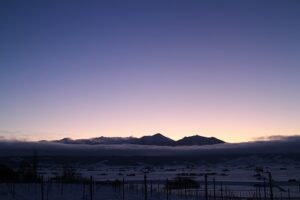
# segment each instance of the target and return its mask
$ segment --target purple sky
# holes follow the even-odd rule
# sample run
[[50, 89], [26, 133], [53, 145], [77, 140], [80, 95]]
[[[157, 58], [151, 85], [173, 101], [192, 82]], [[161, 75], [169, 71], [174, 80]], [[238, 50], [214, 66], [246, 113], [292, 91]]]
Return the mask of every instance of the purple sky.
[[84, 138], [99, 136], [140, 136], [160, 132], [175, 139], [188, 135], [214, 136], [230, 142], [245, 141], [258, 137], [269, 135], [292, 135], [300, 133], [300, 2], [296, 0], [266, 1], [150, 1], [51, 1], [24, 1], [2, 0], [0, 4], [0, 136], [8, 138], [49, 139], [65, 137]]

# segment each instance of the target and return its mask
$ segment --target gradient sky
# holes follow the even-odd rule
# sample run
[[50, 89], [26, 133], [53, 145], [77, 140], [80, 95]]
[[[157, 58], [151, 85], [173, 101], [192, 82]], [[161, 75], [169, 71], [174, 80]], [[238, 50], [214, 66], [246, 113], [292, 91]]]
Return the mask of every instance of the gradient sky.
[[153, 134], [159, 132], [175, 139], [190, 135], [214, 136], [229, 142], [249, 141], [254, 138], [271, 135], [294, 135], [300, 133], [300, 0], [218, 1], [163, 1], [159, 0], [145, 1], [27, 1], [1, 0], [0, 5], [0, 137], [35, 140], [40, 139], [51, 139], [64, 137], [81, 138], [100, 136], [137, 136]]

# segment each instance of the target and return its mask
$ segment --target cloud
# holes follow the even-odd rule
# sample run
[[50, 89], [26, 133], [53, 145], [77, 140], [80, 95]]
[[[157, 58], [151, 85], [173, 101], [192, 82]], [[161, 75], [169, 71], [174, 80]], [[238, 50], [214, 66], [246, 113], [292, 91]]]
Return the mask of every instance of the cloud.
[[28, 141], [30, 138], [30, 134], [27, 134], [20, 131], [14, 130], [10, 130], [0, 129], [0, 140], [5, 140], [22, 141]]
[[0, 141], [0, 156], [28, 156], [32, 155], [34, 151], [37, 151], [39, 155], [52, 156], [75, 156], [73, 155], [82, 156], [171, 156], [194, 155], [200, 156], [215, 155], [222, 155], [226, 156], [231, 155], [260, 154], [300, 154], [300, 136], [295, 136], [283, 137], [273, 136], [277, 140], [272, 140], [242, 143], [224, 144], [201, 146], [184, 146], [174, 147], [158, 146], [136, 145], [96, 145], [74, 144], [65, 144], [50, 142], [37, 142], [15, 141]]
[[[42, 140], [46, 138], [49, 139], [55, 139], [60, 138], [63, 136], [69, 135], [71, 134], [63, 133], [59, 133], [43, 131], [39, 131], [21, 130], [23, 131], [17, 130], [12, 130], [0, 129], [0, 140], [4, 140], [23, 141], [37, 141]], [[50, 138], [49, 137], [50, 135]]]
[[20, 132], [18, 131], [12, 131], [8, 130], [0, 129], [0, 134], [17, 134]]
[[290, 136], [282, 135], [273, 135], [269, 136], [266, 136], [255, 138], [255, 141], [287, 141], [300, 140], [300, 135], [288, 135]]

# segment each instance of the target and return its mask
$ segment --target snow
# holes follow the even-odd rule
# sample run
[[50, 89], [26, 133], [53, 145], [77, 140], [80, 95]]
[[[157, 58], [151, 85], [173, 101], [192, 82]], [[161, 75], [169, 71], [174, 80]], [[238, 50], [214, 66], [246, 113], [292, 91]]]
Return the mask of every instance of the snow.
[[[231, 194], [239, 196], [250, 197], [254, 195], [264, 197], [263, 179], [259, 180], [254, 175], [258, 173], [255, 169], [260, 165], [252, 165], [248, 163], [241, 164], [240, 159], [237, 164], [232, 161], [227, 163], [220, 164], [194, 165], [180, 164], [182, 165], [171, 165], [151, 166], [141, 164], [137, 166], [111, 166], [100, 163], [84, 165], [77, 164], [76, 167], [78, 173], [87, 178], [92, 176], [94, 180], [100, 182], [119, 180], [125, 179], [124, 199], [132, 200], [139, 199], [144, 199], [144, 175], [147, 174], [148, 186], [148, 200], [155, 200], [166, 199], [166, 191], [163, 189], [167, 179], [171, 180], [180, 175], [194, 179], [200, 184], [200, 188], [196, 189], [180, 190], [173, 190], [169, 200], [185, 199], [185, 194], [191, 197], [186, 197], [186, 199], [194, 199], [198, 196], [204, 196], [204, 173], [214, 173], [208, 176], [208, 195], [213, 196], [213, 179], [215, 179], [216, 195], [221, 195], [221, 189], [224, 194]], [[263, 165], [261, 167], [272, 172], [274, 188], [274, 196], [279, 197], [288, 197], [288, 195], [296, 198], [300, 197], [300, 188], [299, 184], [300, 176], [300, 167], [299, 163], [295, 162], [272, 164], [268, 166], [264, 163], [257, 162]], [[58, 200], [86, 200], [91, 198], [90, 188], [90, 184], [64, 184], [47, 181], [43, 184], [44, 190], [44, 196], [43, 200], [49, 200], [53, 199]], [[2, 183], [0, 186], [0, 200], [37, 200], [42, 199], [42, 187], [40, 183], [20, 183], [16, 184], [8, 183]], [[122, 187], [115, 188], [110, 185], [93, 184], [93, 199], [110, 200], [114, 200], [123, 199]], [[53, 177], [61, 174], [62, 168], [58, 165], [47, 165], [45, 164], [40, 166], [39, 173], [44, 175], [45, 180], [49, 180]], [[266, 176], [266, 195], [269, 196], [268, 180]], [[255, 188], [253, 184], [261, 184], [261, 188]], [[295, 178], [296, 183], [287, 181]], [[152, 182], [152, 197], [150, 190]], [[279, 187], [285, 190], [281, 191]], [[160, 189], [158, 193], [158, 186]]]

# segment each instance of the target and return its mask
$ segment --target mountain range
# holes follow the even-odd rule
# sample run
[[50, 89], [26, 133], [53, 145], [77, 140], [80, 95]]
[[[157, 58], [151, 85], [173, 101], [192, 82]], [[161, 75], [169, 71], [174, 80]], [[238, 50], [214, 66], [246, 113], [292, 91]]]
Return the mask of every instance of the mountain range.
[[221, 140], [214, 137], [205, 137], [197, 135], [182, 138], [182, 139], [176, 141], [169, 138], [159, 133], [149, 136], [144, 136], [139, 138], [135, 137], [102, 137], [104, 136], [87, 139], [76, 139], [74, 140], [70, 138], [64, 138], [60, 140], [55, 140], [51, 142], [53, 142], [67, 144], [82, 144], [97, 145], [102, 144], [106, 145], [121, 144], [130, 144], [145, 145], [168, 146], [181, 146], [204, 145], [209, 145], [225, 143], [225, 142]]

